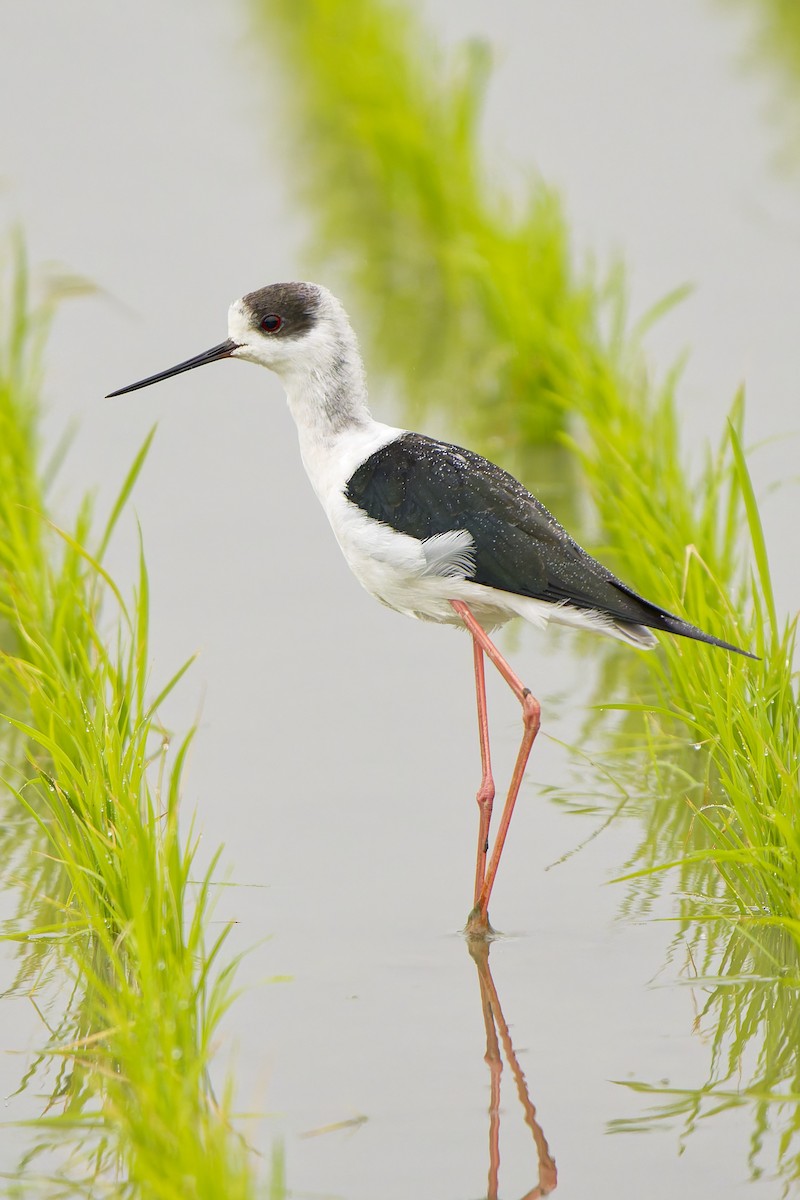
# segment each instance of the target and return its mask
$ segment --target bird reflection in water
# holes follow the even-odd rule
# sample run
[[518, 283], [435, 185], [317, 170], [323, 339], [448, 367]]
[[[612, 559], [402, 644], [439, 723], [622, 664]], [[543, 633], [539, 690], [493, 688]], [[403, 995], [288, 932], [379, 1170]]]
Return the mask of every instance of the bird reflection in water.
[[514, 1079], [525, 1122], [531, 1130], [538, 1161], [538, 1181], [535, 1187], [525, 1193], [521, 1200], [537, 1200], [553, 1192], [557, 1185], [557, 1169], [529, 1094], [528, 1086], [513, 1047], [508, 1026], [504, 1018], [498, 994], [489, 965], [490, 940], [469, 936], [466, 943], [477, 968], [486, 1036], [486, 1061], [490, 1074], [489, 1174], [486, 1200], [498, 1200], [500, 1157], [500, 1090], [503, 1065], [501, 1047]]

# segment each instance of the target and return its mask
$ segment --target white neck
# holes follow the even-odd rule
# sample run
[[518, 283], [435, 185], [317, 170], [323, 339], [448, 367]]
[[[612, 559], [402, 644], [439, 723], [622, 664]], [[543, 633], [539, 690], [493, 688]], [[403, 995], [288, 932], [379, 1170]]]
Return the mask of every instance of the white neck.
[[345, 332], [340, 327], [334, 339], [315, 329], [305, 340], [303, 357], [294, 364], [285, 364], [280, 373], [287, 393], [288, 406], [297, 426], [301, 458], [311, 483], [332, 522], [341, 500], [341, 492], [353, 471], [373, 452], [400, 435], [402, 431], [375, 421], [369, 411], [364, 370], [354, 334], [348, 324]]
[[286, 391], [289, 408], [297, 426], [301, 444], [329, 445], [345, 434], [373, 423], [369, 410], [365, 374], [355, 336], [348, 323], [334, 330], [326, 326], [315, 329], [304, 339], [302, 356], [283, 365], [280, 372]]

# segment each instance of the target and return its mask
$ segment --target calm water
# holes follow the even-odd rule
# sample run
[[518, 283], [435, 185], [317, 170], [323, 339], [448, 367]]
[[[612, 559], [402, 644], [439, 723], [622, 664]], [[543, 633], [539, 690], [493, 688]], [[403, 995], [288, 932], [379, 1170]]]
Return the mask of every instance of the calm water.
[[[4, 94], [2, 210], [25, 224], [33, 261], [54, 261], [97, 282], [98, 296], [65, 307], [52, 340], [47, 391], [51, 439], [76, 418], [81, 425], [57, 495], [65, 513], [88, 486], [105, 506], [153, 421], [160, 430], [135, 497], [152, 575], [153, 680], [163, 680], [195, 649], [202, 657], [164, 716], [179, 731], [201, 716], [186, 802], [196, 812], [208, 855], [224, 840], [228, 888], [221, 890], [217, 918], [237, 921], [232, 948], [249, 949], [218, 1063], [234, 1065], [240, 1109], [263, 1114], [246, 1127], [260, 1151], [284, 1137], [292, 1194], [371, 1200], [484, 1197], [490, 1158], [487, 986], [457, 932], [469, 909], [478, 771], [468, 642], [454, 633], [405, 621], [378, 606], [350, 579], [294, 452], [294, 432], [275, 379], [231, 363], [110, 403], [104, 393], [222, 339], [230, 299], [271, 279], [303, 277], [306, 218], [293, 208], [292, 182], [279, 154], [281, 95], [264, 108], [241, 7], [200, 1], [124, 6], [41, 3], [0, 6], [0, 77]], [[698, 0], [651, 4], [507, 0], [503, 6], [428, 0], [430, 26], [449, 42], [477, 32], [498, 46], [498, 66], [486, 117], [486, 139], [499, 170], [521, 180], [532, 161], [564, 190], [581, 247], [629, 257], [637, 309], [689, 278], [697, 294], [653, 336], [653, 360], [664, 368], [687, 343], [693, 348], [683, 392], [689, 441], [717, 435], [737, 385], [748, 381], [751, 441], [781, 436], [754, 459], [759, 486], [796, 474], [798, 406], [799, 179], [773, 172], [781, 132], [768, 123], [769, 81], [742, 77], [739, 65], [751, 35], [743, 21]], [[702, 990], [678, 985], [686, 956], [673, 952], [668, 897], [637, 919], [620, 918], [626, 886], [613, 885], [642, 833], [638, 821], [619, 821], [571, 855], [601, 824], [541, 795], [574, 778], [574, 760], [559, 743], [578, 740], [601, 660], [595, 643], [523, 631], [513, 659], [543, 702], [545, 719], [497, 885], [492, 918], [508, 936], [493, 945], [490, 964], [500, 1006], [529, 1094], [518, 1096], [512, 1059], [501, 1076], [500, 1196], [524, 1195], [551, 1179], [543, 1140], [558, 1163], [560, 1197], [780, 1196], [778, 1182], [747, 1183], [753, 1112], [746, 1106], [706, 1121], [683, 1141], [679, 1119], [649, 1137], [609, 1132], [612, 1121], [643, 1116], [651, 1101], [620, 1085], [631, 1080], [699, 1088], [708, 1074], [709, 1037], [692, 1032]], [[797, 606], [800, 572], [791, 489], [764, 499], [781, 608]], [[27, 999], [3, 999], [3, 1049], [34, 1048], [43, 1032]], [[511, 764], [518, 736], [516, 706], [496, 687], [491, 696], [498, 775]], [[6, 1055], [0, 1065], [8, 1121], [42, 1110], [38, 1095], [13, 1096], [28, 1060]], [[110, 558], [123, 581], [136, 570], [132, 521]], [[16, 1168], [22, 1134], [2, 1131], [0, 1171]], [[768, 1133], [761, 1160], [769, 1167], [775, 1152]], [[374, 409], [391, 418], [376, 389]]]

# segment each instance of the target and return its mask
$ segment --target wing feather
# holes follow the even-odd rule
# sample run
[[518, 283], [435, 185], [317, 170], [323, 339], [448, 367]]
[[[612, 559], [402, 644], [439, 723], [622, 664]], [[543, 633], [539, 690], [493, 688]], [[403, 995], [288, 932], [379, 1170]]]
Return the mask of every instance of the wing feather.
[[466, 565], [474, 568], [465, 575], [477, 583], [506, 592], [602, 613], [623, 625], [642, 625], [707, 642], [743, 654], [747, 653], [700, 630], [637, 594], [575, 542], [544, 505], [509, 473], [474, 452], [415, 433], [405, 433], [370, 456], [352, 475], [346, 489], [347, 498], [372, 518], [421, 541], [466, 531], [473, 541]]
[[578, 546], [547, 509], [507, 472], [473, 452], [417, 434], [405, 434], [369, 457], [352, 475], [345, 494], [369, 516], [421, 541], [461, 530], [470, 533], [474, 547], [473, 581], [501, 590], [557, 603], [564, 601], [589, 609], [599, 608], [621, 619], [640, 621], [643, 610], [634, 598], [614, 588], [615, 576]]

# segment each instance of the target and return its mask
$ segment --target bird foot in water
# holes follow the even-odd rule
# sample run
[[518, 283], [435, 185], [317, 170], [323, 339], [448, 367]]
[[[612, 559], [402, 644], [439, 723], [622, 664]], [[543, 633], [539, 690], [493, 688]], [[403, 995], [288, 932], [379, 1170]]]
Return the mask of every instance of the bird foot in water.
[[476, 940], [489, 941], [496, 937], [497, 933], [490, 924], [488, 912], [477, 905], [470, 913], [463, 931], [468, 940]]

